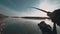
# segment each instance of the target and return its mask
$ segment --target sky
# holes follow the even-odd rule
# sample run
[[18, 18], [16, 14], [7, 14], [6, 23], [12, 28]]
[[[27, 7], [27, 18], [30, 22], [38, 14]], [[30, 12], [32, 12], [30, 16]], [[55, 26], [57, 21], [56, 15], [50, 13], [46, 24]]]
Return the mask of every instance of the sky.
[[17, 15], [21, 13], [22, 12], [27, 12], [27, 8], [34, 5], [38, 5], [35, 3], [37, 3], [41, 0], [36, 1], [38, 0], [0, 0], [0, 13], [11, 15], [17, 14]]
[[[60, 3], [59, 5], [60, 1], [60, 0], [0, 0], [0, 13], [3, 14], [11, 16], [47, 16], [45, 13], [41, 12], [38, 10], [31, 8], [29, 7], [37, 7], [43, 9], [47, 11], [51, 11], [51, 12], [56, 9], [59, 9], [60, 7]], [[43, 15], [40, 15], [41, 14]]]

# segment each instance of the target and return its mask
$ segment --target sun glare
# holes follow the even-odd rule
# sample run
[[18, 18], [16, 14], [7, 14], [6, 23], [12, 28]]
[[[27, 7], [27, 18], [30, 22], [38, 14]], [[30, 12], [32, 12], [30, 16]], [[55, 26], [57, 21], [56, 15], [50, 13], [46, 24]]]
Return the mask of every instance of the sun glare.
[[44, 9], [44, 10], [52, 12], [55, 8], [56, 6], [50, 4], [46, 1], [44, 2], [39, 5], [39, 8]]

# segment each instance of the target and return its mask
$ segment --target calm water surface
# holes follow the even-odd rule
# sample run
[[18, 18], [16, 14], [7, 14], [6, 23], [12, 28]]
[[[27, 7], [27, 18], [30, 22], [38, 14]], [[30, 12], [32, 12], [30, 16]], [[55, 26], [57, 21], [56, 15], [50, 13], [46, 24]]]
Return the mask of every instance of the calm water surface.
[[[42, 21], [42, 20], [34, 20], [24, 19], [18, 18], [20, 19], [15, 18], [17, 19], [13, 18], [7, 18], [9, 19], [4, 19], [5, 23], [6, 21], [6, 26], [3, 32], [6, 34], [42, 34], [38, 26], [37, 25], [38, 23]], [[60, 27], [58, 25], [57, 28], [58, 32], [57, 30], [58, 34], [60, 34]], [[50, 23], [46, 23], [49, 24], [52, 26], [52, 24]], [[47, 21], [47, 20], [43, 20], [45, 21]], [[1, 19], [0, 22], [2, 21]], [[49, 21], [50, 20], [48, 20], [48, 21]]]

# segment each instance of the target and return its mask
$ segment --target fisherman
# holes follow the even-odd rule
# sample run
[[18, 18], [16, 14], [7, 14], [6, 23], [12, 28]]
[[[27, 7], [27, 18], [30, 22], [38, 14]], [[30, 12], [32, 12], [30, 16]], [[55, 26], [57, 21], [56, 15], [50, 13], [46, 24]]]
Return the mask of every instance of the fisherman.
[[51, 19], [53, 23], [55, 23], [60, 26], [60, 9], [56, 9], [58, 10], [55, 10], [51, 13], [49, 14], [48, 12], [47, 14]]
[[53, 34], [57, 34], [56, 25], [56, 23], [59, 27], [60, 25], [60, 9], [54, 10], [53, 12], [49, 12], [38, 8], [32, 7], [33, 8], [37, 9], [46, 13], [47, 13], [47, 17], [48, 15], [52, 21], [54, 26], [53, 27]]
[[38, 25], [40, 29], [42, 32], [42, 34], [53, 34], [53, 32], [51, 26], [47, 24], [43, 21], [41, 21]]
[[56, 9], [58, 10], [55, 10], [51, 13], [49, 14], [48, 12], [47, 14], [51, 19], [53, 23], [53, 34], [57, 34], [56, 25], [56, 24], [60, 26], [60, 9]]

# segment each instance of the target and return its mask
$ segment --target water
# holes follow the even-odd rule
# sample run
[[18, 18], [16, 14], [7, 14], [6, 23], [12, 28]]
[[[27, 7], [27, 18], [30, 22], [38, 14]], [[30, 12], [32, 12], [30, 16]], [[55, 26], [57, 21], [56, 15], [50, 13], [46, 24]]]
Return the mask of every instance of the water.
[[[13, 18], [10, 18], [3, 20], [6, 21], [6, 26], [3, 32], [7, 34], [42, 34], [38, 26], [36, 25], [40, 22], [42, 21], [40, 20], [35, 20], [23, 19], [20, 18], [20, 19], [15, 18], [17, 19]], [[57, 25], [58, 34], [60, 33], [60, 27], [58, 26]], [[53, 24], [48, 23], [51, 25]], [[46, 20], [45, 19], [45, 21], [46, 21]]]

